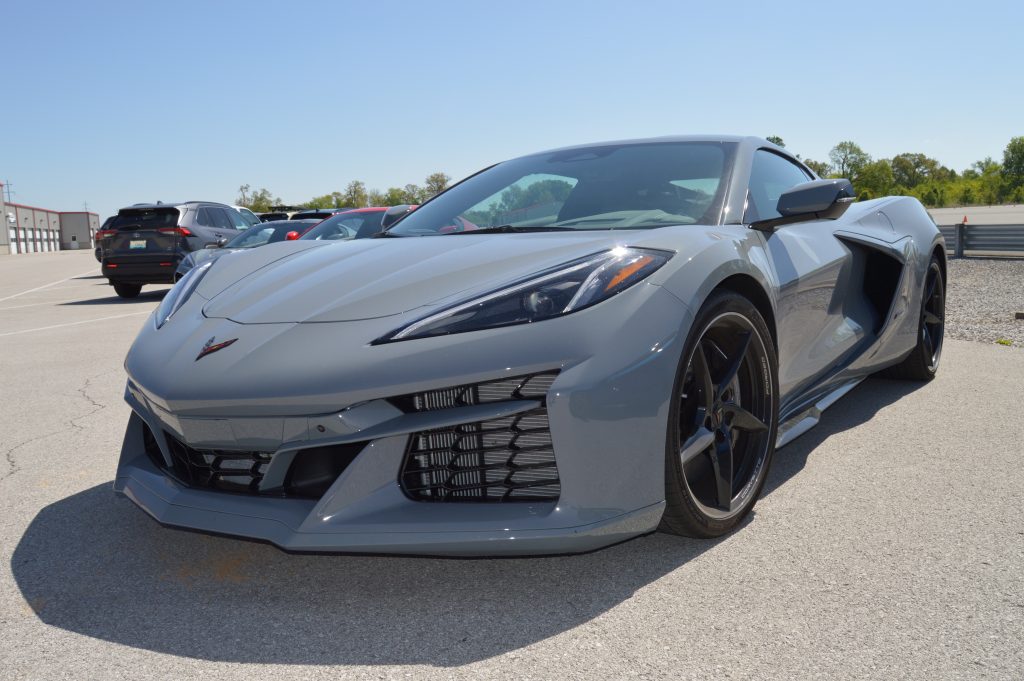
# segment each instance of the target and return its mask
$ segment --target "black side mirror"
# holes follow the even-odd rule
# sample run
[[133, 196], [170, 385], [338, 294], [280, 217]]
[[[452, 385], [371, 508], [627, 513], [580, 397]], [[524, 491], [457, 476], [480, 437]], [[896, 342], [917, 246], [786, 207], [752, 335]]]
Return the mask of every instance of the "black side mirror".
[[411, 212], [414, 208], [414, 206], [406, 204], [393, 206], [387, 209], [382, 220], [381, 227], [382, 231], [386, 230], [407, 214]]
[[777, 226], [800, 221], [819, 219], [835, 219], [841, 216], [856, 198], [851, 181], [844, 179], [826, 179], [811, 181], [794, 186], [780, 195], [776, 209], [781, 217], [755, 222], [750, 227], [762, 230], [770, 230]]

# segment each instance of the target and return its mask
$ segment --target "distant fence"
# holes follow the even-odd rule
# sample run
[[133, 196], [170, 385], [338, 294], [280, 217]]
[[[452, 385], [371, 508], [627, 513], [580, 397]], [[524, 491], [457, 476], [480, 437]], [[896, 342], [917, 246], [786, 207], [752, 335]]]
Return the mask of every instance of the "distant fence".
[[945, 240], [947, 251], [959, 258], [964, 257], [965, 251], [982, 251], [991, 253], [1024, 254], [1024, 225], [973, 225], [961, 223], [960, 224], [940, 226], [939, 228]]

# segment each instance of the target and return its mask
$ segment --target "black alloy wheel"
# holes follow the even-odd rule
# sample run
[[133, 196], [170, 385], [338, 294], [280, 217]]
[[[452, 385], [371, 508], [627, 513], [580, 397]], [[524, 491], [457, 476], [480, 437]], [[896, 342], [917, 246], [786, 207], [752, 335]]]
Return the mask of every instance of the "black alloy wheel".
[[945, 301], [945, 285], [938, 256], [933, 256], [925, 276], [919, 320], [918, 342], [909, 355], [900, 363], [887, 369], [883, 373], [886, 377], [908, 380], [929, 381], [936, 375], [941, 357], [944, 335]]
[[682, 364], [670, 417], [666, 474], [666, 510], [661, 527], [675, 534], [700, 537], [717, 537], [735, 528], [752, 508], [763, 486], [775, 447], [778, 396], [775, 351], [766, 325], [757, 310], [744, 298], [728, 291], [713, 295], [699, 313]]
[[933, 375], [937, 368], [941, 355], [944, 333], [944, 290], [941, 271], [937, 262], [933, 260], [929, 268], [926, 278], [921, 327], [921, 338], [930, 371]]

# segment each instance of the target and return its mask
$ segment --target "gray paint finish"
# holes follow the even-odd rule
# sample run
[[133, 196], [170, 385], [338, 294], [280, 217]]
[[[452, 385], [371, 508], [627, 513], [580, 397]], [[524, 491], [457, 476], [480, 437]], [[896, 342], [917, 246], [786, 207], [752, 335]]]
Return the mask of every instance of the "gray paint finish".
[[[115, 487], [163, 523], [268, 540], [284, 548], [321, 551], [485, 555], [561, 553], [593, 549], [656, 529], [663, 508], [667, 419], [673, 382], [694, 315], [711, 292], [726, 281], [746, 281], [764, 292], [778, 339], [781, 395], [781, 420], [790, 439], [840, 392], [870, 373], [901, 360], [914, 346], [925, 271], [942, 237], [919, 203], [906, 197], [855, 203], [839, 220], [812, 220], [761, 233], [733, 220], [743, 212], [750, 160], [757, 148], [773, 148], [757, 138], [729, 138], [739, 145], [720, 224], [675, 226], [649, 230], [560, 232], [273, 244], [218, 260], [188, 301], [162, 329], [147, 322], [124, 363], [130, 378], [126, 397], [134, 412], [126, 433]], [[520, 403], [457, 408], [418, 414], [400, 414], [383, 398], [549, 370], [560, 371], [546, 399], [561, 486], [558, 502], [503, 504], [421, 503], [405, 498], [396, 481], [409, 433], [524, 408]], [[646, 280], [591, 308], [537, 323], [376, 345], [372, 341], [443, 306], [551, 266], [619, 246], [661, 249], [676, 255]], [[183, 487], [158, 472], [142, 450], [142, 420], [156, 433], [167, 428], [192, 445], [273, 449], [282, 454], [312, 445], [370, 441], [319, 502], [253, 497]], [[863, 292], [865, 252], [880, 252], [904, 268], [891, 304], [876, 326]], [[239, 339], [232, 347], [196, 361], [196, 353], [210, 339]]]

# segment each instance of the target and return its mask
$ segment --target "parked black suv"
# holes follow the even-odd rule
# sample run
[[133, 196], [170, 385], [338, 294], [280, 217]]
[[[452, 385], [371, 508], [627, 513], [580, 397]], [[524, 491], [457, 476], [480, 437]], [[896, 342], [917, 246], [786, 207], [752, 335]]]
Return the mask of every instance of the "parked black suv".
[[249, 226], [241, 214], [228, 205], [212, 202], [191, 201], [177, 204], [137, 204], [121, 209], [107, 229], [116, 232], [103, 243], [102, 273], [121, 298], [135, 298], [140, 292], [142, 285], [172, 283], [178, 263], [190, 252], [235, 236]]

